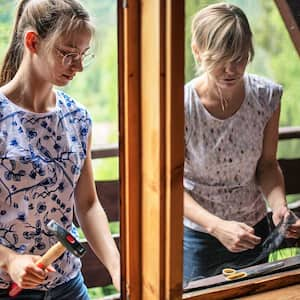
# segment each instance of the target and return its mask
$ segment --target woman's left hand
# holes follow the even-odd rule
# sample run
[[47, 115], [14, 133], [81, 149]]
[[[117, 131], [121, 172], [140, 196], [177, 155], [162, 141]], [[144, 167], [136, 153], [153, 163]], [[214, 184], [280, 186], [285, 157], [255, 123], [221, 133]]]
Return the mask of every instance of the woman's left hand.
[[[299, 239], [300, 237], [300, 220], [298, 217], [296, 221], [296, 222], [288, 227], [286, 234], [286, 238]], [[273, 212], [273, 221], [276, 226], [282, 219], [282, 218], [286, 218], [290, 212], [290, 210], [285, 206], [282, 207], [276, 211]]]
[[276, 226], [280, 223], [282, 219], [288, 215], [289, 211], [288, 207], [286, 206], [281, 206], [281, 207], [275, 210], [273, 209], [272, 213], [272, 217], [274, 225]]

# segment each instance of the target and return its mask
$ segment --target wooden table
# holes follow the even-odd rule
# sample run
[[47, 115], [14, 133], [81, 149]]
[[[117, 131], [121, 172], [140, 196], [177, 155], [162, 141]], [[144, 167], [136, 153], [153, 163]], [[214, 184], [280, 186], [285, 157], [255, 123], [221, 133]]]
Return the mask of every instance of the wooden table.
[[255, 295], [247, 296], [236, 298], [234, 299], [249, 300], [269, 300], [267, 299], [274, 300], [300, 300], [300, 284], [297, 284], [290, 286], [273, 290], [256, 294]]

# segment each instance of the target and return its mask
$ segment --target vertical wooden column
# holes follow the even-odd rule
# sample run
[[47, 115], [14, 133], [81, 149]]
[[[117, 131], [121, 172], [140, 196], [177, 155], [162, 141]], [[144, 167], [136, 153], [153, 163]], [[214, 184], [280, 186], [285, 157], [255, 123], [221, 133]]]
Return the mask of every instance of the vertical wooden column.
[[121, 248], [122, 282], [122, 289], [121, 293], [122, 299], [141, 299], [141, 160], [140, 119], [141, 115], [140, 88], [140, 20], [139, 1], [131, 0], [126, 1], [118, 0], [118, 5], [119, 17], [118, 21], [119, 39], [119, 61], [120, 101], [119, 105], [120, 151], [120, 176], [121, 198]]
[[182, 185], [184, 144], [183, 139], [184, 120], [183, 115], [183, 88], [184, 84], [183, 51], [183, 25], [184, 1], [171, 1], [153, 0], [143, 2], [141, 9], [141, 117], [142, 181], [142, 205], [141, 209], [142, 221], [142, 299], [181, 299], [182, 265], [182, 202], [183, 192]]
[[164, 227], [164, 221], [165, 201], [164, 197], [165, 189], [165, 175], [164, 171], [165, 159], [164, 126], [162, 118], [165, 114], [164, 81], [161, 72], [164, 72], [164, 59], [161, 47], [161, 37], [164, 33], [165, 29], [161, 19], [160, 13], [161, 3], [165, 1], [151, 0], [153, 1], [144, 1], [141, 10], [141, 91], [141, 126], [142, 130], [141, 139], [142, 161], [142, 208], [141, 212], [142, 218], [142, 235], [141, 239], [142, 245], [142, 299], [163, 299], [164, 291], [164, 285], [165, 259], [164, 255], [165, 245], [163, 244], [165, 236]]
[[166, 88], [165, 94], [166, 100], [166, 113], [165, 117], [166, 131], [165, 129], [166, 137], [166, 210], [165, 214], [166, 218], [166, 294], [165, 299], [181, 299], [183, 271], [182, 266], [183, 265], [182, 258], [183, 246], [182, 242], [183, 228], [183, 184], [184, 142], [184, 97], [183, 93], [184, 79], [184, 27], [185, 29], [184, 14], [185, 9], [184, 0], [176, 1], [168, 0], [166, 3], [166, 38], [165, 52], [166, 60], [166, 80], [165, 84]]
[[[124, 234], [122, 238], [124, 247], [123, 262], [126, 264], [124, 274], [127, 287], [127, 298], [135, 300], [182, 299], [182, 236], [183, 194], [182, 179], [183, 173], [184, 141], [183, 137], [184, 125], [183, 97], [184, 75], [184, 57], [183, 53], [184, 41], [184, 1], [160, 0], [143, 1], [129, 0], [121, 3], [126, 3], [123, 14], [124, 72], [123, 108], [120, 117], [120, 126], [123, 130], [120, 153], [122, 162], [121, 171], [123, 213]], [[122, 298], [127, 299], [123, 293]]]

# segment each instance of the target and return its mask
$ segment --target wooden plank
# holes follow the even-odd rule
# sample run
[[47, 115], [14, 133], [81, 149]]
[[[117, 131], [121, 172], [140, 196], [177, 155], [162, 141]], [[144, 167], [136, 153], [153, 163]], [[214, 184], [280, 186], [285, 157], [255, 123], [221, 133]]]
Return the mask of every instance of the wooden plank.
[[[242, 272], [247, 272], [245, 273], [261, 270], [266, 266], [270, 266], [270, 265], [279, 263], [283, 264], [282, 266], [278, 267], [273, 271], [268, 273], [276, 273], [281, 272], [292, 269], [299, 268], [300, 264], [300, 256], [295, 256], [283, 260], [271, 263], [265, 263], [252, 266], [239, 270]], [[221, 274], [218, 275], [209, 277], [202, 279], [197, 280], [190, 282], [186, 288], [185, 287], [185, 291], [189, 291], [197, 289], [202, 289], [225, 285], [233, 283], [233, 281], [229, 281]], [[235, 281], [243, 282], [246, 280], [250, 279], [246, 277]], [[256, 277], [260, 277], [258, 274]]]
[[117, 180], [113, 180], [109, 181], [95, 181], [97, 193], [100, 201], [105, 211], [110, 222], [117, 221], [121, 220], [120, 219], [120, 202], [119, 181]]
[[92, 152], [92, 159], [98, 159], [105, 158], [118, 157], [119, 155], [118, 145], [108, 145], [106, 146], [104, 145], [100, 147], [94, 147], [91, 152]]
[[297, 159], [279, 159], [279, 164], [282, 170], [284, 178], [286, 191], [286, 194], [295, 194], [300, 193], [299, 177], [300, 171], [300, 159], [295, 158]]
[[[99, 287], [106, 286], [111, 284], [111, 278], [108, 272], [104, 266], [99, 260], [94, 253], [87, 242], [82, 242], [83, 245], [86, 249], [86, 254], [81, 258], [82, 264], [82, 271], [85, 282], [88, 288]], [[115, 241], [118, 246], [120, 244], [119, 237], [116, 237]]]
[[165, 164], [164, 121], [162, 119], [165, 113], [164, 84], [163, 80], [164, 72], [164, 58], [161, 58], [161, 51], [164, 51], [164, 45], [161, 45], [161, 38], [164, 34], [165, 27], [161, 19], [161, 9], [163, 1], [153, 0], [151, 1], [143, 1], [141, 8], [141, 100], [142, 107], [141, 112], [141, 123], [142, 177], [142, 208], [141, 212], [142, 218], [141, 222], [142, 230], [141, 242], [142, 252], [142, 268], [141, 272], [142, 280], [142, 290], [141, 299], [163, 299], [165, 293], [163, 284], [164, 280], [165, 264], [165, 246], [163, 242], [165, 239], [165, 232], [160, 229], [164, 226], [165, 196], [165, 175], [162, 168]]
[[279, 130], [279, 140], [283, 140], [290, 139], [300, 138], [300, 127], [298, 126], [288, 126], [286, 127], [280, 127]]
[[166, 233], [166, 271], [165, 280], [166, 284], [165, 293], [165, 299], [182, 299], [182, 286], [183, 262], [182, 251], [177, 251], [182, 248], [182, 239], [183, 231], [182, 218], [177, 217], [183, 215], [183, 181], [184, 149], [184, 107], [182, 99], [184, 99], [183, 91], [184, 81], [184, 10], [184, 1], [179, 1], [167, 0], [166, 5], [166, 77], [166, 117], [165, 121], [166, 135]]
[[[248, 295], [255, 294], [266, 291], [280, 288], [286, 286], [299, 283], [300, 281], [300, 270], [298, 269], [296, 270], [288, 271], [276, 274], [269, 275], [258, 278], [250, 279], [244, 282], [239, 282], [215, 288], [209, 288], [201, 291], [197, 291], [189, 293], [184, 294], [183, 299], [196, 300], [216, 300], [235, 299], [244, 295]], [[294, 299], [289, 297], [288, 293], [286, 299]], [[269, 299], [268, 297], [263, 299]], [[277, 299], [275, 296], [274, 300]]]
[[[119, 178], [124, 178], [125, 174], [125, 158], [124, 143], [120, 142], [125, 138], [124, 117], [124, 106], [125, 102], [124, 99], [125, 95], [124, 92], [125, 88], [124, 84], [125, 68], [124, 43], [124, 37], [125, 31], [123, 30], [124, 26], [124, 8], [122, 0], [117, 0], [117, 25], [118, 47], [118, 92], [119, 100], [118, 98], [119, 121], [119, 143], [118, 147], [119, 159]], [[119, 186], [120, 200], [120, 235], [123, 237], [120, 241], [121, 277], [120, 294], [125, 298], [127, 294], [126, 287], [126, 281], [127, 277], [126, 272], [127, 268], [126, 259], [127, 254], [126, 247], [126, 240], [128, 239], [124, 238], [126, 231], [126, 222], [125, 201], [125, 186], [123, 183]]]
[[259, 293], [255, 294], [255, 295], [236, 298], [236, 300], [266, 300], [270, 299], [279, 300], [300, 300], [300, 284], [295, 284], [295, 285], [273, 290], [271, 291]]
[[141, 190], [140, 186], [141, 178], [140, 117], [141, 117], [140, 96], [140, 8], [140, 2], [135, 0], [129, 0], [125, 1], [119, 0], [119, 55], [121, 58], [119, 81], [123, 88], [120, 92], [119, 112], [120, 136], [120, 145], [121, 211], [121, 250], [122, 282], [122, 295], [123, 299], [141, 299], [141, 227], [141, 216], [140, 212], [141, 208]]

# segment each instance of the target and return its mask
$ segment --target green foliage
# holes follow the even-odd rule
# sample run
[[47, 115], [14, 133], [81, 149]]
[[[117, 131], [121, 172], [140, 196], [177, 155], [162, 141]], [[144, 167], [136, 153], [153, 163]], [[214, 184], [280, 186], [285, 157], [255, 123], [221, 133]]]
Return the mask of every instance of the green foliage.
[[[118, 119], [118, 80], [117, 76], [118, 72], [117, 47], [117, 18], [116, 1], [106, 0], [96, 1], [90, 0], [86, 0], [82, 1], [92, 14], [94, 14], [93, 18], [96, 28], [96, 41], [94, 51], [96, 56], [93, 62], [82, 74], [78, 74], [74, 79], [65, 89], [66, 92], [74, 96], [88, 108], [91, 113], [94, 122], [112, 122], [116, 123]], [[117, 142], [116, 138], [113, 142]]]
[[1, 0], [0, 1], [0, 64], [1, 66], [10, 38], [10, 33], [12, 30], [12, 25], [11, 27], [14, 5], [15, 5], [13, 1]]
[[119, 162], [118, 158], [115, 157], [113, 158], [97, 159], [93, 160], [93, 164], [94, 174], [95, 180], [114, 180], [119, 178]]

